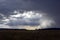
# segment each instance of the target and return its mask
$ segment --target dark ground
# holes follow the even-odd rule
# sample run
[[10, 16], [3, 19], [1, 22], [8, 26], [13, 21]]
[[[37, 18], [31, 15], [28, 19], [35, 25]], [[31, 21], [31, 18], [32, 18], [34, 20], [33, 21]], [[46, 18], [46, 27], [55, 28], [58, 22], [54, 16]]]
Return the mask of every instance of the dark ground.
[[33, 31], [31, 30], [32, 31], [24, 30], [13, 30], [11, 29], [7, 30], [9, 29], [5, 30], [7, 29], [3, 30], [1, 28], [0, 33], [0, 40], [60, 40], [60, 30], [37, 30]]

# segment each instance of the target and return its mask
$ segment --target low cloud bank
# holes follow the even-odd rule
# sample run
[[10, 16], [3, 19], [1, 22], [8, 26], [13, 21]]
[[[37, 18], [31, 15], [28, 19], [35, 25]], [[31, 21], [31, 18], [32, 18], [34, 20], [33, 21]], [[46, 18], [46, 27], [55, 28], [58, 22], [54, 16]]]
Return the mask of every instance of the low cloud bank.
[[[0, 13], [1, 16], [2, 16], [2, 19], [0, 19], [0, 24], [3, 24], [3, 25], [0, 25], [0, 28], [16, 28], [16, 29], [27, 29], [27, 30], [43, 29], [43, 28], [48, 28], [54, 25], [55, 23], [54, 20], [51, 19], [51, 17], [48, 17], [48, 15], [47, 14], [41, 13], [40, 12], [36, 12], [36, 11], [24, 11], [24, 12], [16, 11], [16, 10], [14, 12], [12, 12], [13, 13], [13, 15], [9, 15], [8, 18], [4, 16], [3, 14]], [[4, 24], [5, 26], [3, 26]], [[3, 27], [2, 27], [3, 26]]]

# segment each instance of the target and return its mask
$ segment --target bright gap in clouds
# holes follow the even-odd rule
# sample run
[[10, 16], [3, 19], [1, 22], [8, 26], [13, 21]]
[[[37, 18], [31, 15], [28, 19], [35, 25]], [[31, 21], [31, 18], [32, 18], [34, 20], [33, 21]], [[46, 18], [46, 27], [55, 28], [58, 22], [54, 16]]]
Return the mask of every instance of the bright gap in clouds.
[[[3, 18], [4, 19], [0, 20], [2, 23], [2, 25], [0, 25], [0, 28], [10, 28], [15, 29], [13, 28], [18, 29], [23, 29], [32, 30], [39, 29], [49, 28], [54, 25], [52, 24], [55, 24], [54, 20], [52, 20], [50, 16], [49, 18], [47, 14], [34, 11], [24, 11], [22, 14], [20, 11], [16, 11], [16, 10], [12, 13], [15, 15], [12, 15], [8, 16], [8, 18], [1, 14], [0, 14]], [[4, 24], [5, 26], [6, 27], [3, 26]]]

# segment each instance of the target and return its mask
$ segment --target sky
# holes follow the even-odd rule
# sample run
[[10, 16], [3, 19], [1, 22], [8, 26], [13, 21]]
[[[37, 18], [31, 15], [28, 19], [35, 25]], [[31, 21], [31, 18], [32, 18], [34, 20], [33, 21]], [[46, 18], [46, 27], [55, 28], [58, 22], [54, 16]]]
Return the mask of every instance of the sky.
[[14, 29], [24, 29], [33, 30], [38, 29], [51, 28], [60, 28], [60, 17], [59, 19], [60, 15], [60, 0], [0, 0], [0, 28], [7, 28], [11, 29], [9, 28]]

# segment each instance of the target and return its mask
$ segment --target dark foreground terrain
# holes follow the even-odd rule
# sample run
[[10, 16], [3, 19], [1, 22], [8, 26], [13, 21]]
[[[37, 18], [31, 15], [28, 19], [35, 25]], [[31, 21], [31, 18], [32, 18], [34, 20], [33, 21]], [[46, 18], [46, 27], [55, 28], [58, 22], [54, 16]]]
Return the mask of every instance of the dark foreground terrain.
[[3, 29], [5, 30], [0, 29], [0, 40], [60, 40], [60, 30], [34, 30], [36, 31], [29, 30], [31, 31], [25, 30], [21, 30], [13, 29], [15, 30], [9, 29]]

